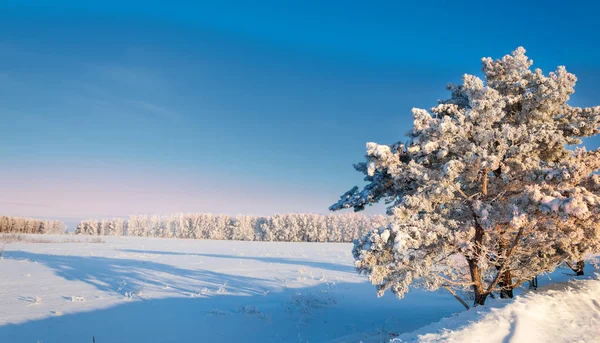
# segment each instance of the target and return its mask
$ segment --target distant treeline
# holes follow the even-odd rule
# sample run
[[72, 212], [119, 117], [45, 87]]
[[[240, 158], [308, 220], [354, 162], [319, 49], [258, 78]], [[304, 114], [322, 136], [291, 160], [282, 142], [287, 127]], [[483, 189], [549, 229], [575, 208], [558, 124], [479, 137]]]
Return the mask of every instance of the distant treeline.
[[29, 218], [0, 216], [0, 233], [13, 233], [36, 234], [65, 234], [67, 229], [66, 226], [62, 221], [52, 220], [44, 220]]
[[167, 216], [148, 215], [138, 216], [132, 216], [127, 219], [95, 220], [85, 220], [78, 224], [75, 233], [87, 235], [132, 236], [171, 238], [259, 241], [312, 242], [351, 242], [355, 239], [364, 235], [370, 230], [387, 224], [390, 218], [383, 216], [367, 216], [355, 213], [348, 213], [339, 215], [299, 214], [279, 214], [269, 217], [247, 216], [234, 216], [207, 214], [179, 214]]

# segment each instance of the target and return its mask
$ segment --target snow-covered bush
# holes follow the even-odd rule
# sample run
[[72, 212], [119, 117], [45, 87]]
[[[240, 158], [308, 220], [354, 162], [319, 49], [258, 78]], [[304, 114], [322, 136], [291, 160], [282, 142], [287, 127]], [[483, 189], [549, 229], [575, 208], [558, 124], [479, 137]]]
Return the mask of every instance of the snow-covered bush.
[[482, 59], [484, 79], [465, 74], [462, 85], [448, 85], [452, 97], [430, 110], [413, 109], [414, 122], [407, 141], [388, 145], [367, 143], [366, 162], [355, 164], [355, 169], [363, 173], [368, 184], [361, 190], [354, 187], [329, 209], [353, 208], [358, 211], [371, 204], [383, 200], [390, 205], [387, 213], [393, 217], [392, 225], [371, 232], [356, 242], [353, 252], [358, 271], [367, 274], [381, 294], [389, 289], [401, 298], [411, 286], [433, 290], [443, 287], [455, 294], [457, 290], [473, 289], [475, 305], [482, 304], [491, 292], [509, 290], [529, 280], [538, 274], [551, 271], [563, 260], [580, 260], [585, 252], [600, 251], [600, 177], [594, 174], [600, 167], [600, 152], [571, 147], [582, 143], [581, 138], [597, 135], [600, 125], [600, 107], [584, 108], [570, 106], [567, 102], [577, 79], [562, 66], [547, 76], [539, 69], [533, 70], [523, 47], [499, 60]]

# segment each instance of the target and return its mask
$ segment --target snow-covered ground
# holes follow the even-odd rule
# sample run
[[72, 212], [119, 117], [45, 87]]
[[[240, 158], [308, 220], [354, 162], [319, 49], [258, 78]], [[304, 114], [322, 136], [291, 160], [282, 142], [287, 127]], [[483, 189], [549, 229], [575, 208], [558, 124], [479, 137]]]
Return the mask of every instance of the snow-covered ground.
[[512, 302], [501, 301], [492, 301], [488, 308], [481, 310], [472, 310], [430, 325], [420, 329], [416, 332], [403, 335], [391, 342], [582, 342], [600, 342], [600, 280], [583, 280], [552, 285], [539, 292], [531, 292], [517, 298]]
[[[134, 343], [169, 342], [381, 342], [396, 337], [397, 342], [530, 342], [534, 337], [539, 343], [551, 336], [553, 342], [594, 342], [593, 337], [600, 337], [600, 281], [588, 280], [571, 283], [555, 283], [552, 290], [533, 291], [512, 301], [495, 300], [488, 307], [467, 311], [451, 296], [443, 292], [412, 291], [400, 302], [389, 294], [379, 299], [365, 277], [356, 275], [352, 266], [351, 245], [335, 243], [283, 243], [101, 237], [103, 243], [92, 242], [93, 237], [71, 236], [27, 236], [33, 239], [57, 242], [13, 242], [5, 245], [0, 262], [0, 342], [61, 342]], [[551, 276], [554, 282], [567, 280], [566, 270], [560, 270]], [[540, 278], [540, 284], [549, 283], [548, 277]], [[592, 274], [593, 268], [589, 266], [586, 274]]]
[[458, 313], [452, 316], [425, 326], [412, 332], [406, 332], [389, 340], [389, 334], [365, 336], [364, 334], [344, 336], [329, 342], [380, 342], [389, 341], [393, 343], [438, 343], [442, 342], [467, 343], [511, 343], [548, 342], [595, 343], [600, 342], [600, 280], [587, 278], [586, 279], [553, 283], [545, 286], [535, 292], [528, 292], [517, 297], [513, 300], [490, 299], [485, 307], [476, 308]]

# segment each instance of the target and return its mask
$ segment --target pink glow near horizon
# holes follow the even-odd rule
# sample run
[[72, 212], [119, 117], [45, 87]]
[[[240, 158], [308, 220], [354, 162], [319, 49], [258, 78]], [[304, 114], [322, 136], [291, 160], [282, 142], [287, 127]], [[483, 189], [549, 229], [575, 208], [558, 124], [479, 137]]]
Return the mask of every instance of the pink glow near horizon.
[[263, 180], [252, 182], [245, 180], [230, 180], [225, 176], [217, 178], [189, 174], [187, 175], [167, 173], [137, 173], [130, 170], [96, 171], [87, 171], [50, 168], [45, 172], [16, 168], [4, 168], [0, 173], [0, 215], [30, 216], [60, 218], [103, 218], [125, 216], [135, 214], [163, 214], [181, 212], [209, 212], [214, 213], [267, 215], [284, 212], [309, 212], [326, 213], [328, 205], [337, 199], [333, 192], [331, 197], [323, 197], [323, 193], [319, 192], [320, 198], [316, 197], [315, 190], [289, 186], [271, 185], [265, 186]]

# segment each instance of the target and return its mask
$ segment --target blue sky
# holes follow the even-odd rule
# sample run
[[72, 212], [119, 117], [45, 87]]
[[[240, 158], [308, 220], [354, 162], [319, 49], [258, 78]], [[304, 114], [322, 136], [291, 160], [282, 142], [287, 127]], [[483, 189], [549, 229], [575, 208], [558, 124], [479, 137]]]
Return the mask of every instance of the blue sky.
[[3, 0], [0, 4], [0, 120], [0, 212], [4, 214], [63, 218], [108, 217], [139, 213], [202, 212], [239, 213], [267, 215], [277, 212], [324, 212], [337, 197], [362, 179], [350, 166], [363, 158], [365, 141], [390, 143], [401, 138], [409, 128], [411, 107], [429, 108], [446, 95], [445, 83], [459, 81], [463, 73], [479, 73], [481, 56], [500, 57], [522, 44], [537, 66], [548, 72], [561, 64], [580, 78], [573, 104], [587, 106], [600, 104], [600, 48], [597, 43], [600, 30], [595, 23], [599, 5], [544, 1], [459, 4], [455, 2], [347, 1], [217, 1], [119, 1]]

